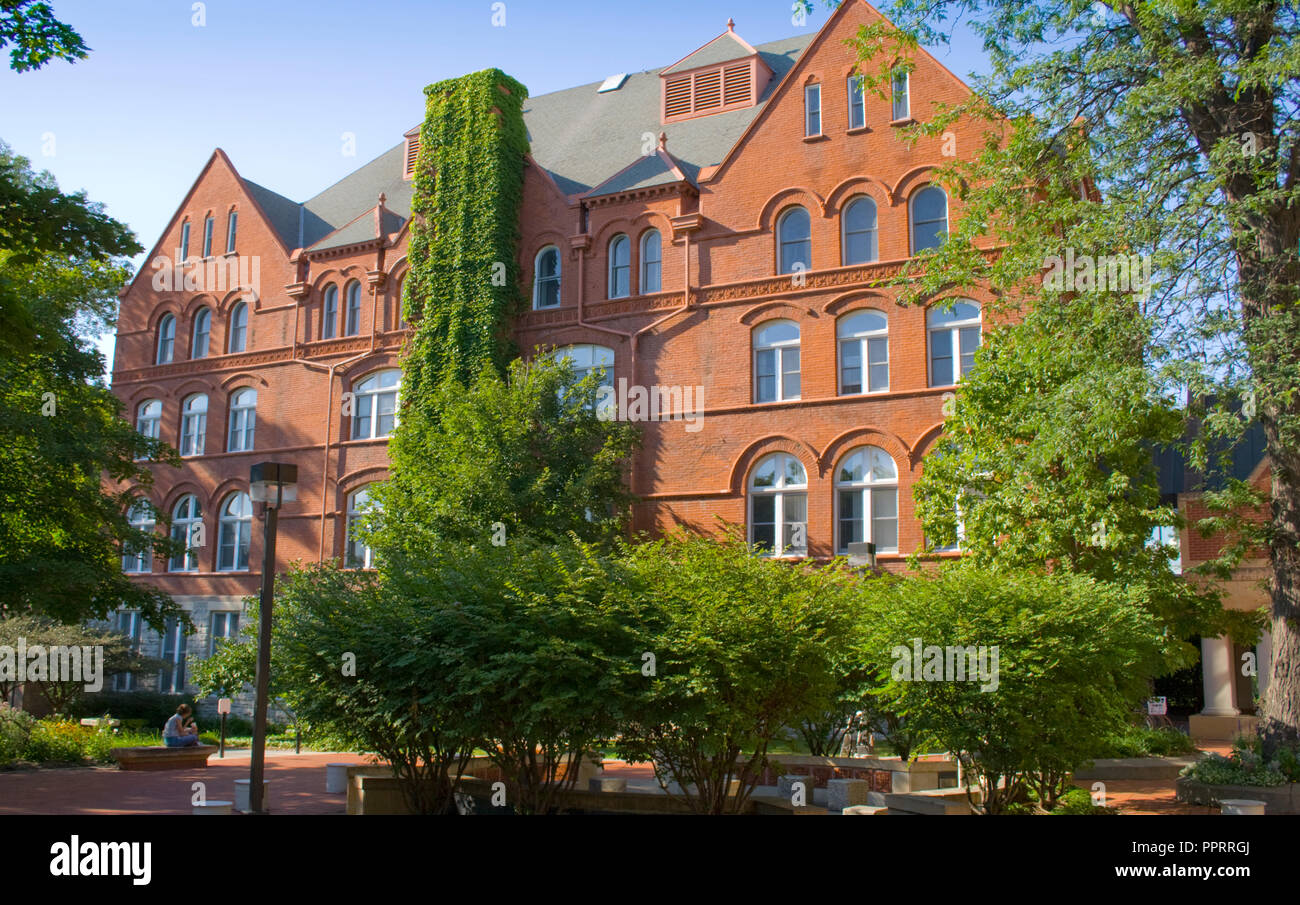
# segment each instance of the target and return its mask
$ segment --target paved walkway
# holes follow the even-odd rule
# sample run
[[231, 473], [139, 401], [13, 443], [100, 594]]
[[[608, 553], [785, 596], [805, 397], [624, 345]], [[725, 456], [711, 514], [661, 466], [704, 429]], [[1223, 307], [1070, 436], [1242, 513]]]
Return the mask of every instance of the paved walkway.
[[[224, 759], [212, 756], [206, 769], [153, 772], [126, 772], [113, 767], [96, 767], [32, 770], [0, 773], [0, 815], [45, 814], [189, 814], [194, 782], [203, 782], [208, 800], [234, 800], [234, 780], [248, 777], [249, 751], [229, 751]], [[366, 763], [371, 759], [361, 755], [307, 752], [297, 755], [289, 751], [267, 751], [266, 759], [270, 811], [279, 814], [345, 814], [346, 795], [325, 793], [326, 764], [337, 762]], [[1175, 800], [1173, 780], [1112, 780], [1106, 782], [1107, 803], [1125, 814], [1218, 814], [1218, 808], [1182, 804]], [[604, 763], [607, 774], [627, 778], [631, 789], [660, 792], [650, 766], [607, 759]], [[1208, 746], [1204, 749], [1227, 754], [1226, 746]], [[1088, 789], [1092, 783], [1080, 780], [1075, 784]]]
[[[0, 773], [0, 815], [43, 814], [59, 815], [124, 814], [189, 814], [194, 782], [204, 782], [207, 800], [234, 800], [234, 780], [249, 778], [249, 752], [229, 750], [224, 760], [212, 755], [207, 768], [169, 771], [121, 771], [115, 766], [20, 771]], [[325, 793], [326, 763], [365, 763], [369, 758], [353, 754], [266, 752], [269, 810], [277, 814], [345, 814], [346, 795]]]

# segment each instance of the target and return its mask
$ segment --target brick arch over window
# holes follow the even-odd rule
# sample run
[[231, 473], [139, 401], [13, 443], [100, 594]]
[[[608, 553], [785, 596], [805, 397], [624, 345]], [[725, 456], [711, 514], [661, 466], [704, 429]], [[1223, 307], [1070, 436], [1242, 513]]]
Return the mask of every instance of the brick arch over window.
[[209, 514], [213, 514], [220, 518], [217, 509], [225, 500], [228, 495], [233, 492], [250, 493], [248, 480], [246, 476], [231, 477], [224, 480], [213, 489], [210, 498], [211, 506], [200, 497], [200, 501], [204, 504], [205, 520]]
[[236, 287], [229, 290], [216, 305], [217, 311], [222, 314], [228, 314], [233, 307], [240, 302], [248, 304], [251, 313], [261, 309], [263, 297], [254, 292], [250, 292], [245, 289]]
[[264, 387], [268, 387], [269, 383], [264, 376], [250, 372], [238, 372], [223, 379], [220, 385], [225, 392], [233, 392], [236, 384], [242, 382], [250, 386], [255, 384]]
[[[901, 176], [891, 191], [891, 196], [899, 203], [906, 201], [920, 189], [932, 184], [944, 188], [930, 178], [930, 174], [938, 170], [938, 166], [930, 164], [925, 164], [910, 169]], [[947, 189], [943, 190], [947, 193]]]
[[[182, 306], [175, 301], [168, 301], [160, 304], [151, 311], [147, 328], [153, 335], [156, 352], [157, 332], [163, 317], [169, 314], [176, 318], [179, 329], [182, 322]], [[177, 336], [182, 335], [178, 328]]]
[[220, 392], [216, 384], [192, 376], [182, 384], [169, 391], [166, 395], [179, 401], [183, 400], [187, 397], [199, 393], [206, 394], [210, 397], [215, 393]]
[[819, 473], [824, 474], [828, 473], [843, 454], [854, 448], [865, 445], [878, 447], [886, 451], [897, 463], [912, 462], [912, 452], [905, 442], [895, 434], [876, 427], [868, 426], [846, 430], [829, 443], [818, 462]]
[[347, 385], [344, 390], [351, 390], [353, 385], [376, 371], [400, 368], [400, 359], [394, 352], [376, 352], [350, 364], [338, 372]]
[[896, 206], [899, 200], [887, 185], [874, 177], [866, 176], [855, 176], [845, 180], [835, 187], [828, 195], [822, 209], [823, 216], [828, 217], [839, 214], [844, 204], [857, 195], [866, 195], [887, 207]]
[[837, 318], [842, 314], [859, 307], [870, 307], [881, 311], [887, 315], [898, 308], [896, 299], [878, 291], [869, 290], [849, 293], [835, 298], [825, 304], [821, 309], [821, 313]]
[[804, 441], [785, 435], [769, 435], [750, 444], [733, 460], [730, 470], [728, 485], [728, 492], [743, 495], [746, 491], [747, 478], [755, 463], [768, 454], [782, 452], [793, 456], [799, 460], [809, 475], [819, 474], [817, 452]]
[[789, 206], [799, 205], [808, 209], [810, 216], [815, 213], [819, 213], [825, 209], [825, 201], [818, 193], [806, 187], [796, 186], [778, 191], [766, 201], [760, 211], [755, 228], [757, 231], [770, 232], [775, 230], [777, 217]]
[[159, 521], [160, 526], [163, 522], [163, 517], [170, 519], [176, 506], [182, 498], [192, 495], [199, 501], [206, 522], [211, 510], [207, 492], [196, 483], [186, 480], [178, 483], [169, 489], [156, 508], [160, 516]]
[[764, 321], [771, 319], [788, 319], [799, 323], [806, 318], [816, 318], [820, 315], [816, 310], [790, 301], [771, 301], [754, 306], [747, 310], [737, 319], [739, 323], [749, 326], [755, 326]]
[[587, 251], [589, 257], [602, 258], [607, 256], [609, 243], [616, 236], [621, 233], [632, 236], [638, 232], [638, 218], [618, 217], [610, 220], [600, 227], [592, 237], [590, 245]]
[[364, 266], [356, 264], [352, 264], [339, 267], [328, 267], [312, 279], [311, 286], [311, 293], [316, 294], [321, 292], [326, 284], [332, 280], [338, 282], [341, 291], [343, 284], [352, 279], [364, 281], [366, 277], [366, 270]]
[[911, 466], [913, 471], [930, 452], [935, 444], [942, 435], [945, 422], [941, 421], [925, 429], [915, 440], [912, 444], [912, 459]]
[[193, 319], [201, 308], [206, 307], [214, 309], [219, 309], [220, 303], [215, 296], [204, 293], [200, 293], [185, 303], [181, 310], [187, 325], [192, 325]]
[[151, 384], [134, 389], [126, 400], [129, 407], [127, 414], [133, 420], [135, 416], [134, 412], [136, 407], [141, 403], [151, 399], [157, 399], [165, 401], [171, 396], [170, 391], [158, 385]]

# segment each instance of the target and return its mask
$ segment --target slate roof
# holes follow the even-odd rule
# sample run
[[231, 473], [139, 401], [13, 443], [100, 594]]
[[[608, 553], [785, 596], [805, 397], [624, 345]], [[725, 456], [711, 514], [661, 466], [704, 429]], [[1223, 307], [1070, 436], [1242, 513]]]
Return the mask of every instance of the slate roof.
[[[548, 172], [565, 195], [585, 194], [598, 186], [600, 195], [676, 181], [679, 176], [657, 155], [644, 155], [646, 141], [656, 142], [661, 131], [667, 134], [667, 150], [688, 181], [695, 182], [701, 169], [719, 164], [759, 113], [815, 34], [810, 32], [755, 47], [774, 75], [757, 106], [661, 124], [661, 69], [630, 74], [619, 90], [597, 94], [600, 81], [527, 99], [523, 113], [533, 159]], [[372, 212], [382, 191], [386, 195], [384, 232], [396, 232], [411, 215], [412, 182], [404, 178], [405, 145], [403, 141], [315, 196], [300, 204], [246, 179], [245, 187], [266, 213], [270, 223], [288, 248], [325, 249], [374, 238]], [[728, 31], [670, 68], [692, 68], [749, 56], [750, 50]]]

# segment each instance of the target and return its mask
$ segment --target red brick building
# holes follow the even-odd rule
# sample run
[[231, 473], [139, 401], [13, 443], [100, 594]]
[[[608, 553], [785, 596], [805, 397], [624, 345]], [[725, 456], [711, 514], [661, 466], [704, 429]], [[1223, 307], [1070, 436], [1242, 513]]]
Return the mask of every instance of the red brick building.
[[[882, 100], [854, 80], [855, 52], [845, 41], [880, 14], [862, 0], [848, 0], [817, 33], [752, 47], [732, 28], [668, 66], [528, 99], [524, 112], [530, 142], [518, 255], [531, 305], [514, 326], [520, 350], [566, 346], [578, 365], [605, 365], [614, 385], [701, 388], [700, 422], [662, 421], [644, 424], [645, 446], [632, 467], [636, 528], [713, 524], [715, 515], [747, 526], [753, 540], [824, 558], [857, 541], [874, 541], [887, 568], [924, 543], [910, 492], [943, 419], [941, 408], [980, 341], [982, 292], [973, 287], [910, 309], [875, 284], [941, 235], [961, 212], [931, 180], [944, 155], [975, 153], [979, 140], [975, 123], [909, 146], [901, 128], [967, 96], [970, 89], [922, 50]], [[127, 556], [126, 568], [168, 592], [192, 612], [200, 634], [148, 642], [174, 661], [208, 652], [213, 636], [227, 632], [260, 578], [260, 533], [246, 497], [250, 464], [270, 458], [299, 466], [298, 498], [280, 517], [279, 565], [344, 557], [365, 566], [367, 551], [347, 543], [347, 524], [370, 484], [384, 478], [405, 330], [401, 309], [417, 129], [387, 152], [302, 204], [243, 178], [223, 152], [215, 151], [123, 297], [112, 384], [133, 420], [182, 450], [183, 469], [160, 467], [151, 501], [193, 545], [193, 555], [168, 563]], [[242, 267], [252, 294], [212, 272]], [[169, 266], [189, 259], [189, 285]]]

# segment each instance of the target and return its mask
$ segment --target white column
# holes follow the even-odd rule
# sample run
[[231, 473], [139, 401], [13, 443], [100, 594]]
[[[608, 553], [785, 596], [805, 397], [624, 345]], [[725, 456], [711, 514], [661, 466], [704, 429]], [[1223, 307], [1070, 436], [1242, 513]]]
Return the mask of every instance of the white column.
[[1226, 636], [1214, 638], [1203, 637], [1201, 642], [1202, 648], [1202, 662], [1205, 705], [1202, 714], [1206, 716], [1231, 717], [1239, 716], [1239, 712], [1234, 704], [1232, 648], [1230, 640]]
[[1271, 635], [1269, 631], [1263, 630], [1259, 641], [1256, 646], [1256, 665], [1258, 676], [1258, 682], [1259, 692], [1262, 697], [1267, 690], [1271, 676]]

